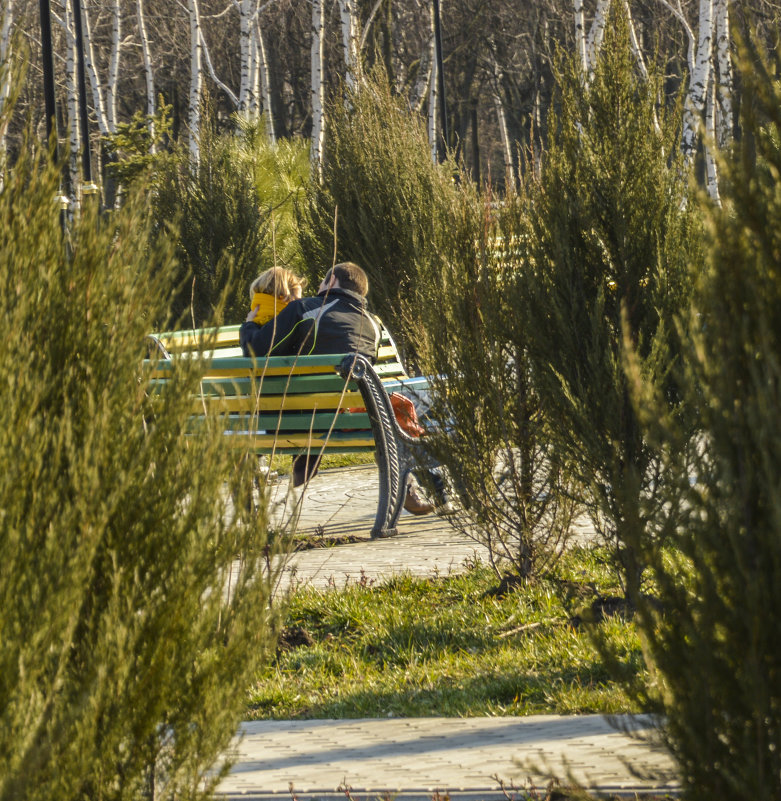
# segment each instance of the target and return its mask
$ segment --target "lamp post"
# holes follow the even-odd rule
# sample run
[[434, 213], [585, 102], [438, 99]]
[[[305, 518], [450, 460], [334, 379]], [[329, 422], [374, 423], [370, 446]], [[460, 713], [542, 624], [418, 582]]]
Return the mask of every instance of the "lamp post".
[[47, 138], [50, 142], [53, 132], [55, 136], [55, 159], [57, 159], [56, 118], [53, 60], [52, 45], [50, 4], [49, 0], [39, 0], [43, 75]]
[[440, 104], [441, 138], [440, 146], [437, 150], [440, 163], [444, 160], [449, 140], [443, 62], [441, 27], [440, 0], [433, 0], [435, 45], [435, 56], [437, 68], [438, 92]]

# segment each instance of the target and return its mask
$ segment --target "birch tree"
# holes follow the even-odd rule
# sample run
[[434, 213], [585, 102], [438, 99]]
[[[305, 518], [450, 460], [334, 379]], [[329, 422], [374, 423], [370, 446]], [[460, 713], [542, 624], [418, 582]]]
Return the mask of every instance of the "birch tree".
[[311, 156], [313, 165], [318, 178], [322, 172], [322, 153], [324, 137], [325, 120], [324, 115], [324, 96], [323, 75], [325, 26], [324, 21], [324, 5], [323, 0], [312, 0], [311, 62], [311, 97], [312, 123]]
[[[689, 73], [689, 83], [684, 105], [683, 131], [681, 137], [681, 148], [687, 163], [692, 164], [697, 152], [699, 133], [704, 121], [707, 137], [703, 145], [708, 193], [715, 201], [719, 202], [718, 176], [712, 148], [716, 143], [725, 144], [731, 135], [732, 125], [732, 112], [731, 97], [733, 88], [729, 37], [728, 0], [699, 0], [698, 15], [698, 27], [696, 36], [683, 11], [679, 2], [675, 6], [668, 0], [658, 1], [671, 11], [683, 27], [688, 40], [687, 60]], [[714, 66], [714, 49], [719, 60], [718, 76]], [[718, 35], [719, 39], [714, 48], [714, 35]], [[716, 106], [724, 108], [720, 115]]]
[[261, 108], [265, 115], [266, 129], [269, 140], [272, 145], [276, 142], [276, 136], [272, 105], [270, 79], [268, 62], [259, 15], [257, 15], [255, 23], [257, 43], [259, 74], [261, 95]]
[[428, 99], [428, 121], [427, 128], [432, 160], [436, 163], [438, 156], [439, 106], [439, 94], [438, 90], [439, 78], [439, 66], [436, 55], [435, 19], [433, 5], [431, 3], [429, 18], [430, 25], [429, 34], [429, 55], [431, 66]]
[[154, 142], [154, 136], [153, 119], [156, 112], [156, 103], [154, 78], [149, 37], [147, 33], [143, 0], [136, 0], [136, 11], [140, 42], [145, 75], [147, 115], [149, 119], [150, 129], [150, 140]]
[[573, 7], [575, 27], [575, 32], [576, 50], [578, 54], [582, 70], [587, 75], [589, 68], [586, 42], [585, 19], [585, 14], [583, 0], [573, 0]]
[[494, 106], [499, 127], [505, 170], [507, 192], [513, 192], [516, 186], [515, 172], [513, 158], [513, 144], [510, 137], [505, 108], [501, 95], [501, 86], [503, 79], [502, 72], [494, 56], [494, 70], [496, 85], [493, 97]]
[[588, 76], [594, 71], [598, 54], [604, 37], [607, 15], [610, 8], [611, 0], [598, 0], [594, 18], [587, 34], [583, 0], [573, 0], [573, 6], [575, 25], [576, 48], [584, 74]]
[[732, 138], [734, 126], [733, 103], [734, 82], [733, 77], [728, 0], [717, 0], [714, 11], [715, 24], [717, 80], [716, 87], [716, 102], [719, 119], [716, 124], [717, 131], [716, 140], [720, 147], [725, 147]]
[[254, 102], [253, 92], [254, 88], [252, 55], [253, 43], [254, 18], [257, 10], [254, 0], [237, 0], [236, 4], [238, 8], [240, 19], [239, 41], [240, 47], [240, 83], [238, 109], [242, 112], [247, 112]]
[[693, 161], [696, 149], [698, 127], [707, 99], [708, 85], [711, 78], [712, 64], [713, 0], [700, 0], [699, 9], [699, 27], [696, 51], [693, 61], [690, 57], [690, 80], [684, 108], [684, 126], [682, 136], [682, 150], [687, 161]]
[[188, 0], [188, 10], [190, 26], [191, 59], [190, 70], [189, 116], [189, 150], [194, 166], [199, 163], [199, 145], [201, 106], [202, 76], [202, 39], [199, 8], [197, 0]]
[[[0, 19], [0, 166], [4, 159], [7, 149], [7, 121], [3, 116], [3, 112], [10, 98], [11, 86], [11, 71], [10, 67], [11, 47], [11, 33], [14, 16], [14, 0], [6, 0]], [[2, 188], [2, 174], [0, 170], [0, 188]]]
[[353, 0], [339, 0], [339, 8], [345, 66], [345, 84], [349, 90], [354, 90], [360, 71], [356, 31], [357, 26]]
[[[106, 105], [96, 63], [90, 19], [87, 7], [82, 5], [82, 27], [84, 43], [84, 51], [85, 67], [93, 98], [93, 107], [101, 135], [106, 136], [113, 132], [109, 125], [109, 120], [106, 110]], [[112, 52], [119, 46], [118, 42], [112, 42]]]
[[76, 70], [76, 41], [71, 13], [70, 6], [67, 2], [64, 9], [63, 24], [65, 31], [66, 64], [65, 75], [66, 101], [70, 149], [69, 158], [70, 184], [73, 204], [77, 203], [77, 194], [75, 190], [79, 183], [79, 154], [81, 147], [78, 113], [78, 104]]
[[108, 127], [111, 132], [115, 132], [117, 124], [117, 88], [118, 84], [121, 42], [121, 23], [120, 0], [113, 0], [111, 5], [112, 23], [112, 29], [111, 50], [108, 71], [108, 77], [106, 89], [106, 106]]

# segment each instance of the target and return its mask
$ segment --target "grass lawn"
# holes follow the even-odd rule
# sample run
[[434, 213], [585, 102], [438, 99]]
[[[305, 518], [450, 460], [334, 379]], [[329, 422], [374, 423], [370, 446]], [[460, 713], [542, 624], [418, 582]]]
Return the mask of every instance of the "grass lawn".
[[[501, 715], [640, 711], [633, 708], [590, 641], [588, 626], [572, 627], [571, 617], [592, 602], [594, 587], [604, 596], [616, 591], [597, 550], [574, 549], [553, 578], [498, 591], [498, 580], [488, 568], [474, 567], [463, 575], [426, 579], [400, 577], [384, 583], [318, 592], [310, 590], [299, 591], [291, 600], [277, 653], [251, 690], [248, 714], [254, 718], [324, 718]], [[619, 652], [626, 669], [636, 674], [643, 667], [634, 623], [614, 617], [598, 624]]]

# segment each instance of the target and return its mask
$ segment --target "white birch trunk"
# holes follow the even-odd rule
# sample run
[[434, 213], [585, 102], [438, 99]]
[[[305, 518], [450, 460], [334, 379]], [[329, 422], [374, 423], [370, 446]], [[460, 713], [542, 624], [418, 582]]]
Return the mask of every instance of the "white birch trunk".
[[643, 54], [639, 44], [629, 3], [629, 0], [624, 0], [624, 4], [629, 30], [631, 48], [638, 67], [644, 79], [648, 81], [649, 75]]
[[433, 163], [438, 161], [438, 124], [439, 108], [438, 85], [438, 65], [436, 55], [435, 24], [433, 4], [430, 4], [430, 30], [429, 49], [431, 69], [428, 98], [428, 135]]
[[85, 66], [93, 97], [93, 104], [100, 132], [104, 136], [113, 132], [109, 126], [108, 118], [103, 97], [103, 91], [97, 72], [88, 11], [86, 5], [82, 4], [82, 30], [84, 42], [84, 50]]
[[118, 84], [121, 42], [121, 23], [120, 0], [113, 0], [112, 7], [112, 40], [106, 94], [106, 106], [108, 127], [112, 132], [116, 132], [117, 120], [117, 88]]
[[238, 108], [239, 102], [238, 98], [226, 84], [220, 80], [215, 71], [211, 60], [210, 53], [203, 35], [203, 31], [199, 27], [200, 35], [201, 57], [201, 63], [205, 63], [207, 69], [211, 78], [218, 87], [223, 90], [233, 104]]
[[339, 0], [340, 17], [345, 66], [345, 82], [348, 89], [353, 90], [359, 77], [359, 68], [354, 5], [352, 0]]
[[[0, 116], [10, 96], [11, 86], [10, 64], [11, 48], [11, 32], [14, 15], [14, 0], [5, 0], [0, 23]], [[0, 118], [0, 162], [4, 161], [7, 150], [7, 123]], [[0, 190], [3, 185], [2, 173], [0, 170]]]
[[586, 43], [586, 60], [588, 73], [593, 73], [604, 36], [607, 21], [607, 17], [611, 4], [611, 0], [598, 0], [594, 19], [590, 28]]
[[[64, 18], [66, 58], [65, 81], [67, 104], [67, 113], [69, 136], [69, 162], [70, 186], [74, 188], [80, 185], [79, 171], [80, 135], [76, 71], [77, 67], [76, 54], [76, 42], [70, 9], [70, 5], [66, 3], [64, 10]], [[76, 200], [75, 190], [72, 199]]]
[[202, 38], [200, 26], [200, 15], [197, 0], [188, 0], [188, 9], [190, 21], [191, 49], [191, 75], [189, 99], [189, 148], [192, 161], [195, 167], [199, 161], [199, 147], [202, 77]]
[[685, 101], [682, 140], [682, 149], [684, 156], [689, 163], [693, 160], [696, 151], [697, 135], [700, 122], [705, 106], [709, 82], [711, 78], [712, 62], [713, 0], [699, 0], [699, 20], [697, 48], [693, 71], [690, 76], [690, 84]]
[[586, 74], [588, 71], [588, 62], [586, 42], [585, 23], [585, 17], [583, 0], [573, 0], [573, 5], [575, 28], [575, 34], [576, 52], [578, 53], [582, 69]]
[[420, 62], [417, 79], [412, 91], [410, 99], [410, 108], [414, 111], [418, 113], [422, 112], [428, 93], [431, 77], [431, 64], [432, 64], [430, 43], [426, 43], [421, 53]]
[[258, 51], [258, 57], [259, 75], [261, 83], [261, 110], [265, 115], [265, 120], [267, 135], [271, 144], [276, 143], [275, 129], [271, 101], [271, 91], [269, 71], [265, 48], [259, 16], [256, 19], [256, 32]]
[[324, 60], [324, 0], [312, 0], [311, 74], [312, 118], [311, 158], [317, 176], [321, 176], [322, 168], [322, 153], [324, 138], [325, 121], [324, 116], [323, 64]]
[[716, 123], [716, 141], [720, 147], [725, 147], [732, 138], [734, 125], [732, 100], [734, 89], [734, 85], [730, 43], [730, 37], [728, 0], [716, 0], [714, 12], [715, 20], [715, 30], [716, 62], [718, 75], [716, 105], [718, 116]]
[[239, 42], [240, 46], [240, 78], [239, 101], [239, 111], [246, 111], [251, 103], [251, 67], [250, 63], [251, 55], [251, 38], [252, 4], [251, 0], [239, 0], [238, 5], [240, 20]]
[[143, 0], [137, 0], [137, 17], [144, 69], [146, 85], [147, 111], [147, 115], [150, 119], [150, 131], [154, 139], [153, 123], [152, 120], [156, 112], [156, 101], [154, 83], [154, 74], [152, 65], [150, 44], [147, 32], [144, 13]]
[[494, 104], [499, 124], [505, 167], [506, 187], [507, 193], [514, 193], [516, 182], [513, 158], [512, 144], [507, 123], [506, 111], [498, 92], [494, 96]]
[[690, 77], [694, 73], [695, 65], [696, 38], [680, 6], [680, 0], [679, 1], [678, 7], [674, 6], [667, 0], [659, 0], [660, 3], [671, 12], [679, 20], [683, 27], [687, 37], [688, 42], [687, 55], [687, 62]]
[[718, 182], [718, 170], [713, 150], [716, 140], [716, 91], [715, 82], [712, 81], [708, 92], [707, 99], [705, 120], [706, 140], [704, 149], [705, 153], [706, 173], [706, 186], [709, 196], [720, 207], [721, 203]]
[[257, 31], [253, 24], [250, 32], [250, 52], [249, 56], [250, 76], [250, 92], [248, 104], [248, 113], [253, 119], [257, 119], [259, 115], [260, 94], [261, 90], [260, 85], [260, 76]]

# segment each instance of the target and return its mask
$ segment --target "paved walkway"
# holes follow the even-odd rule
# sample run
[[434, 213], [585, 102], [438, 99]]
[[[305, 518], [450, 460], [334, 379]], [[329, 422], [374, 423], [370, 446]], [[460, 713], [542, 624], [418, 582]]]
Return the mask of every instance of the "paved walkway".
[[[455, 801], [484, 801], [527, 797], [521, 790], [531, 785], [544, 788], [547, 776], [571, 777], [598, 793], [632, 796], [638, 792], [668, 793], [676, 788], [671, 760], [663, 750], [652, 743], [653, 729], [646, 719], [625, 716], [611, 723], [601, 716], [557, 716], [346, 720], [258, 721], [244, 723], [235, 747], [236, 763], [218, 790], [225, 797], [252, 801], [285, 797], [295, 801], [342, 798], [371, 799], [391, 795], [405, 801], [442, 801], [446, 796]], [[323, 589], [356, 581], [375, 581], [404, 571], [419, 575], [441, 575], [461, 570], [476, 560], [487, 559], [487, 550], [434, 515], [417, 518], [403, 512], [397, 538], [374, 541], [369, 539], [377, 496], [374, 467], [323, 472], [311, 482], [300, 506], [299, 530], [312, 531], [324, 542], [351, 542], [299, 552], [292, 556], [283, 574], [283, 587], [307, 585]], [[281, 482], [275, 489], [276, 514], [289, 516], [292, 499]], [[616, 727], [635, 730], [632, 736]], [[579, 534], [589, 536], [585, 524]]]

